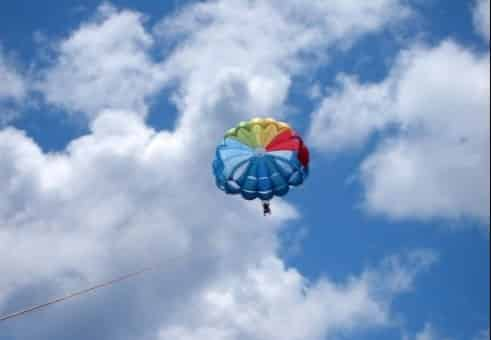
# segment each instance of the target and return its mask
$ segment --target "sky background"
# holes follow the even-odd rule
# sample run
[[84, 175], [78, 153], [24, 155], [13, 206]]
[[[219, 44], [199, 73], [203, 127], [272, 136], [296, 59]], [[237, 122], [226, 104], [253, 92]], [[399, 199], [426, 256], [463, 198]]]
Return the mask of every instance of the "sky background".
[[[321, 0], [111, 1], [20, 1], [0, 3], [0, 314], [6, 314], [158, 262], [162, 267], [158, 272], [0, 325], [0, 340], [68, 339], [231, 340], [481, 340], [489, 338], [489, 245], [490, 165], [489, 0], [459, 1], [382, 0], [372, 1]], [[273, 218], [263, 219], [259, 202], [246, 202], [217, 191], [211, 171], [214, 149], [226, 130], [257, 115], [287, 121], [303, 135], [312, 152], [311, 176], [304, 186], [273, 202]]]

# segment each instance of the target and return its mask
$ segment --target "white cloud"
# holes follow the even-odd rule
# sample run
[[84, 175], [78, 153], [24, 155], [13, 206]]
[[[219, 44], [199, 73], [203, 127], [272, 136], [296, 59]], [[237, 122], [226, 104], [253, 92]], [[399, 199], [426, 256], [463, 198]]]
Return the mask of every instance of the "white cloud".
[[431, 323], [427, 323], [424, 328], [424, 329], [417, 333], [418, 334], [410, 335], [403, 335], [403, 340], [452, 340], [451, 338], [445, 337], [439, 333]]
[[[320, 339], [324, 333], [361, 330], [366, 327], [386, 326], [391, 320], [390, 303], [394, 297], [411, 289], [417, 273], [435, 261], [432, 253], [418, 252], [403, 258], [391, 258], [380, 267], [338, 284], [326, 279], [308, 284], [295, 269], [286, 269], [276, 255], [278, 229], [283, 222], [296, 216], [293, 208], [275, 201], [275, 220], [265, 221], [256, 205], [224, 197], [213, 188], [212, 180], [201, 170], [208, 164], [205, 156], [182, 157], [192, 151], [193, 146], [171, 141], [177, 137], [166, 132], [156, 133], [144, 125], [140, 118], [118, 112], [105, 111], [92, 123], [90, 135], [74, 140], [63, 154], [44, 154], [33, 142], [17, 130], [9, 129], [0, 132], [0, 186], [6, 190], [0, 198], [0, 239], [2, 278], [0, 282], [0, 309], [12, 308], [15, 296], [35, 292], [35, 301], [42, 301], [50, 294], [59, 294], [139, 267], [144, 263], [163, 262], [163, 269], [149, 280], [142, 280], [123, 292], [115, 288], [98, 294], [93, 300], [87, 297], [78, 305], [65, 304], [63, 308], [48, 310], [36, 316], [42, 323], [34, 336], [25, 327], [8, 329], [16, 339], [66, 338], [72, 328], [60, 328], [54, 324], [83, 322], [90, 314], [103, 318], [115, 305], [127, 312], [117, 315], [117, 325], [107, 325], [107, 335], [87, 333], [100, 339], [132, 339], [129, 334], [137, 333], [137, 338], [155, 339], [157, 325], [162, 339], [171, 334], [186, 339], [206, 334], [229, 339], [262, 339], [266, 335], [273, 339]], [[282, 326], [286, 322], [298, 325], [287, 334]]]
[[214, 105], [216, 89], [237, 93], [239, 98], [244, 98], [233, 107], [227, 108], [244, 116], [280, 115], [293, 77], [310, 65], [314, 52], [318, 58], [329, 47], [342, 45], [347, 46], [362, 35], [375, 32], [405, 17], [409, 11], [400, 1], [390, 0], [371, 1], [361, 4], [355, 1], [301, 1], [297, 0], [279, 1], [272, 0], [262, 1], [228, 0], [202, 3], [188, 8], [176, 17], [164, 20], [156, 29], [157, 34], [164, 37], [183, 40], [166, 62], [165, 70], [172, 79], [177, 79], [181, 85], [181, 103], [196, 113], [187, 115], [186, 119], [198, 115], [197, 107]]
[[[162, 24], [154, 37], [145, 30], [141, 14], [102, 6], [93, 20], [85, 24], [60, 43], [54, 65], [42, 73], [40, 87], [49, 102], [72, 112], [80, 111], [89, 117], [90, 133], [71, 142], [64, 152], [44, 153], [35, 142], [16, 129], [0, 130], [0, 213], [0, 269], [0, 311], [16, 309], [23, 300], [27, 304], [85, 286], [154, 262], [165, 262], [162, 270], [129, 286], [119, 287], [38, 314], [28, 329], [19, 322], [8, 326], [6, 332], [16, 339], [72, 339], [74, 329], [85, 328], [84, 337], [102, 339], [183, 339], [210, 338], [231, 340], [282, 339], [320, 339], [321, 335], [387, 325], [391, 320], [390, 304], [395, 297], [411, 289], [417, 273], [433, 262], [432, 254], [414, 253], [406, 259], [392, 258], [383, 265], [340, 283], [327, 279], [309, 283], [295, 269], [286, 269], [276, 253], [279, 248], [278, 232], [286, 221], [299, 217], [296, 209], [283, 201], [275, 200], [273, 219], [264, 220], [257, 204], [227, 197], [215, 188], [210, 168], [215, 145], [225, 130], [243, 118], [265, 114], [279, 116], [293, 76], [306, 66], [302, 53], [313, 47], [352, 41], [364, 33], [373, 32], [402, 16], [404, 7], [396, 0], [378, 0], [360, 6], [353, 2], [256, 1], [225, 0], [194, 4], [180, 15]], [[157, 132], [143, 123], [149, 99], [169, 78], [175, 82], [179, 118], [175, 132]], [[157, 65], [150, 56], [150, 50], [161, 36], [184, 35], [165, 62]], [[104, 327], [86, 327], [86, 320], [104, 320]], [[283, 321], [296, 326], [291, 333], [285, 333]], [[237, 25], [245, 29], [238, 35]]]
[[[361, 177], [366, 190], [365, 203], [369, 211], [384, 214], [396, 218], [417, 218], [426, 219], [436, 217], [450, 218], [471, 217], [488, 222], [490, 197], [489, 188], [489, 122], [490, 118], [489, 93], [489, 55], [476, 55], [451, 41], [447, 41], [434, 48], [416, 47], [403, 53], [388, 77], [383, 82], [374, 84], [360, 84], [355, 77], [340, 77], [341, 88], [325, 99], [319, 110], [314, 114], [310, 136], [311, 142], [320, 149], [331, 152], [362, 145], [376, 132], [382, 133], [382, 142], [361, 166]], [[385, 135], [390, 127], [397, 129]]]
[[476, 5], [474, 9], [474, 19], [475, 27], [478, 33], [481, 34], [484, 39], [489, 43], [490, 35], [490, 0], [476, 0]]
[[[452, 337], [444, 337], [431, 323], [427, 323], [423, 330], [414, 335], [404, 335], [402, 340], [453, 340], [457, 338]], [[485, 330], [487, 331], [482, 331], [476, 336], [471, 339], [475, 340], [485, 340], [489, 339], [489, 330]]]
[[[336, 334], [359, 331], [366, 328], [387, 326], [391, 323], [390, 306], [395, 296], [412, 288], [415, 275], [433, 261], [432, 254], [424, 253], [417, 262], [401, 263], [401, 258], [392, 258], [377, 270], [369, 271], [358, 277], [354, 277], [344, 283], [337, 284], [327, 279], [312, 284], [308, 282], [294, 269], [286, 270], [281, 262], [274, 258], [265, 259], [258, 266], [250, 268], [240, 276], [227, 276], [205, 289], [193, 299], [193, 303], [181, 310], [174, 321], [174, 325], [166, 326], [161, 332], [161, 339], [191, 340], [211, 337], [222, 340], [246, 339], [251, 340], [271, 339], [294, 340], [306, 339], [315, 340], [330, 338]], [[407, 279], [402, 285], [385, 284], [387, 281], [398, 282], [402, 273]]]
[[443, 340], [440, 335], [437, 334], [432, 325], [428, 324], [427, 324], [423, 330], [415, 336], [415, 340]]
[[162, 85], [164, 76], [157, 63], [153, 62], [150, 52], [154, 44], [154, 39], [144, 28], [144, 17], [139, 13], [127, 10], [119, 11], [107, 4], [99, 7], [97, 14], [93, 19], [82, 25], [67, 38], [59, 43], [56, 48], [53, 64], [50, 68], [41, 72], [38, 88], [43, 93], [49, 103], [57, 105], [70, 112], [81, 112], [93, 118], [102, 110], [107, 109], [129, 110], [145, 115], [147, 111], [147, 104], [146, 99], [157, 92]]
[[490, 338], [490, 330], [488, 329], [489, 330], [484, 330], [479, 333], [474, 339], [475, 340], [486, 340]]
[[[179, 293], [184, 297], [222, 271], [238, 270], [276, 249], [275, 232], [280, 222], [295, 216], [295, 210], [277, 201], [275, 220], [263, 221], [257, 205], [227, 198], [215, 189], [210, 173], [206, 154], [194, 154], [192, 145], [182, 145], [169, 133], [156, 133], [144, 125], [140, 119], [121, 112], [104, 112], [93, 122], [90, 135], [74, 140], [63, 154], [45, 154], [19, 131], [8, 129], [0, 132], [0, 185], [3, 191], [0, 197], [0, 239], [2, 278], [0, 284], [2, 311], [6, 312], [6, 305], [14, 296], [30, 291], [42, 283], [48, 286], [35, 295], [38, 301], [48, 298], [45, 294], [57, 294], [87, 285], [87, 281], [99, 281], [153, 262], [165, 262], [165, 268], [153, 278], [157, 281], [139, 283], [138, 291], [129, 291], [120, 297], [129, 310], [140, 313], [142, 307], [129, 307], [135, 304], [152, 303], [152, 311], [160, 316], [162, 321], [173, 309], [163, 304], [165, 300], [174, 301], [173, 295]], [[66, 338], [67, 333], [47, 322], [40, 331], [44, 338]], [[63, 317], [73, 321], [84, 315], [85, 310], [73, 310], [74, 315], [59, 315], [55, 308], [50, 317], [60, 323]], [[27, 330], [14, 333], [19, 338], [28, 339]], [[144, 332], [147, 315], [143, 313], [139, 318]], [[98, 302], [89, 308], [101, 308]], [[108, 292], [108, 298], [115, 296]], [[102, 308], [98, 315], [106, 311]]]
[[13, 99], [18, 100], [23, 98], [26, 92], [26, 85], [23, 77], [18, 70], [14, 67], [13, 63], [9, 61], [5, 55], [4, 56], [3, 50], [0, 45], [0, 100], [9, 99]]
[[396, 119], [391, 113], [390, 100], [390, 83], [367, 85], [361, 85], [355, 77], [340, 76], [338, 81], [342, 89], [336, 90], [323, 100], [319, 110], [314, 114], [309, 137], [310, 144], [314, 147], [330, 152], [340, 151], [350, 148], [358, 147], [370, 137], [374, 131], [385, 127], [391, 119]]
[[27, 93], [27, 86], [25, 78], [19, 69], [15, 65], [11, 58], [5, 54], [0, 43], [0, 127], [5, 125], [15, 117], [16, 113], [14, 109], [25, 97]]
[[[80, 112], [92, 119], [105, 109], [125, 110], [145, 115], [151, 100], [159, 91], [173, 80], [178, 80], [183, 87], [181, 95], [186, 96], [187, 106], [204, 105], [195, 101], [204, 100], [213, 101], [215, 89], [225, 86], [230, 91], [242, 91], [242, 95], [252, 97], [251, 105], [241, 110], [259, 115], [277, 115], [287, 95], [292, 77], [312, 62], [313, 52], [318, 58], [328, 47], [337, 46], [345, 48], [365, 34], [376, 32], [407, 17], [411, 11], [399, 0], [379, 0], [360, 5], [355, 1], [318, 1], [306, 2], [297, 0], [279, 1], [275, 0], [259, 1], [232, 0], [198, 3], [185, 7], [177, 16], [164, 19], [150, 34], [145, 27], [145, 19], [140, 13], [127, 10], [119, 11], [108, 3], [100, 6], [95, 16], [57, 44], [52, 66], [40, 73], [37, 87], [44, 95], [47, 102], [58, 106], [69, 112]], [[160, 63], [150, 55], [152, 50], [169, 45], [169, 40], [180, 41], [165, 62]], [[241, 26], [240, 32], [235, 28]]]

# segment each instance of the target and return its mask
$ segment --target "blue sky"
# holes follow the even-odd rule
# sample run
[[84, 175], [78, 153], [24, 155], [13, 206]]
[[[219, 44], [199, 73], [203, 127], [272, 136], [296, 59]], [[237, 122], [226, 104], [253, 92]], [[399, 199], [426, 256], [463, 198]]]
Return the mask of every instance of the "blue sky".
[[[0, 4], [0, 148], [0, 220], [0, 288], [0, 315], [161, 260], [170, 262], [161, 273], [0, 326], [0, 340], [35, 339], [111, 339], [324, 340], [328, 339], [479, 340], [489, 337], [489, 1], [423, 1], [382, 0], [369, 4], [339, 1], [193, 1], [52, 1], [45, 3], [21, 1]], [[237, 122], [257, 116], [270, 116], [290, 122], [304, 136], [312, 151], [311, 176], [305, 186], [273, 204], [274, 218], [264, 221], [258, 205], [227, 197], [214, 188], [209, 165], [222, 132]]]

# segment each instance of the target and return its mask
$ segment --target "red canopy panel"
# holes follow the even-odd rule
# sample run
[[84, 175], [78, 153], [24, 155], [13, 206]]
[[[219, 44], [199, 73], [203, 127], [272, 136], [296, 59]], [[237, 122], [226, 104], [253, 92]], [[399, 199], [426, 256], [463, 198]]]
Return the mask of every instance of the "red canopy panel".
[[308, 167], [310, 158], [309, 150], [308, 149], [303, 142], [300, 136], [299, 136], [291, 130], [289, 130], [280, 134], [266, 147], [266, 151], [270, 152], [273, 151], [283, 151], [287, 150], [290, 151], [294, 151], [298, 153], [299, 160], [303, 166]]

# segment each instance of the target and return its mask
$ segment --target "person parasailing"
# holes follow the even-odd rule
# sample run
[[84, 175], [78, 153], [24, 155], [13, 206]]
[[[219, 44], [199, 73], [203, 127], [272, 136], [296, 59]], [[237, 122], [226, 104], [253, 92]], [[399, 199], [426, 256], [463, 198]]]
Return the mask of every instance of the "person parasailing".
[[270, 202], [268, 201], [263, 201], [263, 206], [264, 216], [270, 216], [272, 213], [270, 205]]
[[241, 123], [236, 127], [227, 132], [222, 142], [217, 146], [215, 159], [213, 163], [213, 172], [219, 189], [230, 195], [241, 195], [243, 199], [250, 200], [258, 199], [262, 201], [263, 212], [265, 216], [271, 215], [271, 200], [276, 197], [282, 197], [288, 194], [291, 188], [301, 186], [309, 175], [309, 151], [302, 139], [288, 124], [269, 118], [265, 119], [257, 118], [250, 121]]

